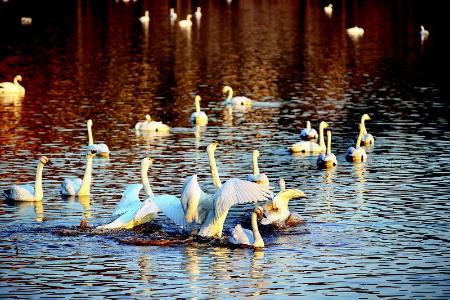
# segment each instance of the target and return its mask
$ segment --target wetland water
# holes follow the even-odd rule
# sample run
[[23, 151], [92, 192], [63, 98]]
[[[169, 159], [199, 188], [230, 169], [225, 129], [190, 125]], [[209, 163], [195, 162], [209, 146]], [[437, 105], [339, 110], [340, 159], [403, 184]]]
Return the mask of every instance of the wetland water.
[[[450, 168], [448, 86], [443, 75], [448, 58], [443, 11], [425, 1], [337, 1], [331, 19], [322, 12], [326, 2], [314, 1], [180, 1], [141, 1], [128, 3], [108, 1], [11, 1], [0, 4], [0, 83], [21, 73], [27, 96], [20, 100], [0, 99], [0, 191], [15, 183], [33, 183], [37, 159], [44, 154], [53, 160], [54, 168], [44, 168], [43, 203], [0, 203], [0, 295], [10, 297], [108, 297], [113, 296], [202, 298], [207, 297], [294, 296], [308, 299], [328, 297], [349, 298], [450, 299], [450, 217], [449, 196]], [[147, 155], [156, 160], [148, 175], [155, 193], [179, 195], [184, 178], [197, 172], [203, 189], [214, 191], [204, 147], [217, 138], [224, 141], [215, 153], [222, 180], [251, 173], [251, 149], [261, 150], [260, 170], [268, 175], [273, 186], [282, 175], [289, 188], [303, 189], [307, 198], [292, 201], [289, 208], [307, 219], [307, 225], [264, 236], [266, 249], [258, 251], [192, 243], [164, 247], [126, 245], [106, 236], [87, 235], [63, 236], [54, 234], [54, 228], [77, 226], [83, 218], [96, 225], [106, 222], [126, 185], [139, 182], [140, 160]], [[315, 157], [291, 156], [285, 149], [299, 140], [299, 131], [309, 119], [316, 129], [321, 119], [329, 123], [333, 131], [333, 151], [337, 156], [339, 166], [330, 172], [317, 169]], [[62, 199], [58, 191], [64, 176], [83, 175], [87, 138], [86, 119], [93, 119], [94, 141], [107, 143], [112, 153], [109, 160], [95, 159], [90, 199]], [[357, 134], [357, 124], [363, 112], [371, 115], [366, 128], [376, 137], [367, 162], [355, 165], [344, 160], [345, 153]], [[168, 136], [136, 136], [133, 125], [148, 113], [174, 128]], [[271, 105], [230, 111], [223, 106], [222, 86], [231, 85], [237, 93]], [[204, 16], [187, 31], [169, 24], [168, 9], [174, 6], [181, 20], [199, 4]], [[202, 95], [202, 107], [210, 118], [207, 128], [193, 128], [189, 119], [193, 109], [193, 94]], [[364, 37], [355, 43], [346, 35], [345, 28], [357, 25], [365, 29]], [[233, 208], [225, 224], [225, 234], [240, 219], [242, 207]], [[430, 31], [430, 38], [421, 46], [419, 31], [422, 24]], [[151, 17], [149, 27], [143, 27], [137, 19], [148, 9]], [[34, 18], [31, 26], [20, 25], [22, 15]], [[170, 230], [171, 225], [161, 215], [155, 222]]]

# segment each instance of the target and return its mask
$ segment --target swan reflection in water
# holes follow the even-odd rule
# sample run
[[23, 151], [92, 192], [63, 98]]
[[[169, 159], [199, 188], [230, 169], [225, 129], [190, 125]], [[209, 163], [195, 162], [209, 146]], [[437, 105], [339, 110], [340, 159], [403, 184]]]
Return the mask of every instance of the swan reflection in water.
[[18, 207], [17, 214], [18, 215], [23, 216], [26, 218], [33, 218], [37, 222], [41, 222], [45, 221], [44, 210], [43, 202], [42, 201], [30, 202], [11, 202], [7, 201], [7, 204], [16, 206]]
[[90, 219], [92, 218], [91, 209], [90, 199], [89, 195], [85, 195], [83, 196], [69, 196], [63, 197], [68, 200], [69, 206], [71, 210], [78, 213], [80, 210], [80, 204], [82, 208], [81, 210], [83, 213], [83, 219]]

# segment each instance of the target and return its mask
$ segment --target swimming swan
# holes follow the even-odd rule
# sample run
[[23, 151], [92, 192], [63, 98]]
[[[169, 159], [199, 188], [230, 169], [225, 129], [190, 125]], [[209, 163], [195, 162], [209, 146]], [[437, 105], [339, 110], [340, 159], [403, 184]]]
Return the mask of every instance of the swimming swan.
[[421, 40], [422, 44], [425, 40], [427, 40], [429, 36], [429, 31], [425, 29], [423, 25], [421, 25], [420, 28], [421, 28], [420, 35]]
[[202, 16], [201, 7], [197, 7], [196, 9], [196, 13], [195, 11], [194, 16], [197, 18], [195, 19], [200, 19]]
[[324, 11], [328, 17], [331, 17], [333, 9], [333, 5], [331, 4], [327, 5], [329, 6], [324, 7]]
[[96, 151], [96, 155], [102, 157], [109, 157], [110, 152], [108, 146], [105, 144], [94, 144], [93, 142], [92, 127], [93, 123], [91, 119], [90, 118], [87, 122], [88, 136], [88, 151], [92, 151], [90, 150]]
[[324, 129], [328, 127], [327, 123], [323, 121], [321, 121], [319, 127], [319, 145], [315, 142], [311, 141], [301, 141], [292, 145], [289, 149], [290, 149], [290, 151], [295, 153], [314, 154], [324, 153], [326, 150], [325, 142], [324, 141]]
[[150, 21], [149, 12], [147, 9], [145, 12], [145, 15], [140, 17], [139, 20], [140, 22], [144, 24], [148, 24]]
[[367, 155], [364, 149], [359, 145], [361, 145], [361, 141], [364, 134], [364, 129], [362, 125], [363, 124], [359, 124], [359, 128], [360, 130], [357, 141], [355, 147], [349, 147], [346, 155], [346, 159], [347, 161], [356, 162], [363, 162], [367, 160]]
[[195, 102], [195, 107], [196, 111], [191, 115], [191, 121], [196, 124], [199, 125], [206, 125], [208, 122], [208, 118], [205, 112], [201, 111], [200, 105], [201, 97], [198, 95], [196, 95], [194, 100]]
[[361, 38], [364, 34], [364, 29], [357, 26], [354, 27], [346, 29], [348, 36], [354, 40]]
[[240, 224], [236, 225], [234, 229], [231, 231], [231, 235], [229, 239], [230, 243], [238, 245], [246, 245], [251, 246], [255, 248], [264, 248], [264, 242], [262, 238], [258, 228], [258, 224], [257, 220], [258, 216], [263, 216], [264, 212], [263, 208], [259, 206], [255, 206], [251, 216], [251, 224], [252, 230], [245, 229], [244, 230]]
[[332, 152], [331, 154], [331, 130], [327, 130], [327, 147], [326, 154], [320, 154], [318, 157], [317, 163], [318, 167], [323, 169], [330, 168], [337, 166], [337, 162], [336, 157]]
[[362, 125], [363, 129], [363, 136], [361, 140], [362, 145], [366, 146], [369, 145], [374, 145], [374, 138], [369, 132], [368, 134], [365, 125], [365, 120], [371, 120], [370, 116], [368, 114], [364, 114], [361, 118], [360, 124]]
[[307, 122], [306, 128], [302, 129], [300, 133], [300, 138], [303, 140], [309, 140], [316, 141], [318, 137], [317, 131], [311, 127], [310, 121], [307, 121]]
[[43, 198], [42, 179], [42, 175], [43, 169], [45, 165], [51, 165], [50, 160], [46, 156], [42, 156], [39, 160], [37, 168], [34, 187], [30, 185], [14, 185], [2, 192], [6, 200], [19, 201], [41, 201]]
[[25, 91], [24, 87], [20, 85], [19, 81], [22, 81], [22, 76], [20, 75], [16, 75], [12, 83], [10, 82], [4, 82], [0, 83], [0, 95], [13, 95], [21, 97], [24, 97], [25, 93]]
[[147, 132], [159, 132], [166, 133], [170, 132], [170, 128], [169, 126], [158, 121], [152, 121], [152, 120], [149, 114], [146, 114], [145, 119], [146, 117], [146, 120], [142, 122], [138, 122], [135, 126], [135, 130]]
[[246, 106], [252, 106], [252, 100], [248, 98], [243, 96], [239, 96], [233, 97], [233, 91], [231, 87], [227, 86], [225, 86], [222, 91], [224, 93], [228, 93], [228, 95], [224, 103], [227, 105]]
[[85, 196], [90, 195], [90, 188], [92, 176], [92, 161], [96, 154], [96, 150], [90, 150], [86, 155], [86, 160], [87, 160], [85, 172], [82, 180], [79, 178], [65, 178], [61, 186], [61, 194], [64, 196], [75, 196], [73, 195], [81, 196]]
[[260, 152], [257, 150], [253, 150], [252, 154], [253, 174], [249, 174], [246, 176], [246, 180], [260, 184], [265, 186], [269, 186], [270, 184], [267, 175], [263, 173], [262, 174], [259, 172], [258, 159], [259, 155], [260, 157]]
[[177, 18], [177, 14], [175, 12], [174, 8], [170, 8], [169, 19], [170, 17], [171, 22], [174, 22]]
[[192, 15], [190, 14], [188, 14], [186, 20], [183, 20], [179, 21], [179, 26], [183, 28], [190, 28], [192, 25], [192, 20], [191, 22]]

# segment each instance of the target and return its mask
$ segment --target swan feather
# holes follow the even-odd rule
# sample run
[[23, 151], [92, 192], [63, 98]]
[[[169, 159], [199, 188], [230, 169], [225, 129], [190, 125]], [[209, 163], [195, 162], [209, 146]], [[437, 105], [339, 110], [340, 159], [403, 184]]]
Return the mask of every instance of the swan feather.
[[252, 231], [251, 230], [242, 228], [241, 224], [237, 224], [232, 231], [229, 241], [234, 244], [253, 245], [254, 243], [254, 236]]
[[183, 208], [179, 198], [175, 196], [171, 195], [159, 195], [151, 199], [156, 207], [165, 215], [176, 224], [182, 228], [186, 228], [186, 222]]
[[34, 187], [33, 187], [29, 185], [14, 185], [2, 192], [7, 201], [8, 200], [32, 201], [34, 201]]
[[63, 183], [61, 185], [61, 194], [64, 195], [76, 195], [77, 191], [79, 191], [82, 184], [82, 180], [79, 178], [76, 177], [72, 178], [65, 178]]

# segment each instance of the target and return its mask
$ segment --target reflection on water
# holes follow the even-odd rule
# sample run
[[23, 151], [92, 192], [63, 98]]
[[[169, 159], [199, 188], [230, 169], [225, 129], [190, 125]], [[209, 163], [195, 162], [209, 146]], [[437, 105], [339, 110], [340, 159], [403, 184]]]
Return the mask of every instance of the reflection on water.
[[[0, 190], [17, 183], [34, 183], [36, 159], [44, 154], [52, 159], [55, 168], [43, 170], [43, 202], [10, 204], [0, 200], [0, 261], [2, 294], [12, 297], [105, 297], [121, 295], [136, 297], [225, 298], [255, 295], [354, 298], [450, 298], [450, 278], [448, 184], [450, 179], [447, 86], [444, 66], [449, 54], [442, 10], [423, 1], [407, 2], [335, 1], [331, 18], [322, 9], [327, 4], [310, 1], [205, 1], [200, 3], [148, 1], [35, 1], [15, 0], [0, 4], [0, 83], [20, 73], [27, 95], [23, 98], [0, 97]], [[267, 248], [262, 251], [192, 243], [167, 246], [128, 246], [106, 236], [89, 235], [63, 236], [53, 234], [54, 228], [77, 226], [83, 218], [95, 225], [106, 222], [127, 184], [139, 182], [139, 162], [148, 155], [156, 160], [148, 174], [155, 194], [179, 195], [184, 177], [197, 173], [205, 191], [214, 191], [205, 148], [213, 140], [223, 141], [216, 155], [222, 180], [251, 174], [251, 150], [261, 150], [260, 169], [275, 183], [282, 176], [290, 187], [302, 189], [308, 197], [290, 202], [290, 210], [305, 217], [307, 225], [264, 236]], [[110, 147], [111, 159], [95, 159], [90, 197], [60, 198], [60, 183], [71, 173], [84, 171], [86, 142], [86, 122], [89, 118], [95, 122], [95, 135]], [[339, 164], [333, 170], [318, 170], [315, 156], [290, 155], [286, 148], [299, 140], [299, 131], [309, 119], [315, 127], [324, 119], [333, 130], [333, 151]], [[370, 130], [377, 144], [368, 150], [368, 162], [356, 165], [345, 161], [346, 150], [355, 141], [355, 127], [364, 112], [371, 116]], [[170, 134], [135, 132], [133, 125], [147, 113], [171, 127]], [[225, 107], [221, 90], [226, 85], [255, 101], [253, 108]], [[208, 115], [208, 127], [191, 126], [193, 94], [202, 96], [202, 108]], [[199, 5], [203, 8], [201, 22], [193, 18], [192, 29], [183, 29], [167, 15], [171, 6], [182, 20]], [[238, 222], [242, 213], [233, 208], [225, 225], [225, 235]], [[364, 36], [354, 42], [344, 30], [356, 25], [364, 28]], [[34, 18], [31, 26], [22, 26], [18, 20], [25, 15]], [[151, 20], [147, 26], [137, 20], [149, 9]], [[432, 32], [421, 44], [420, 24]], [[157, 217], [158, 224], [164, 224], [165, 217]]]

